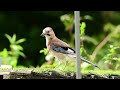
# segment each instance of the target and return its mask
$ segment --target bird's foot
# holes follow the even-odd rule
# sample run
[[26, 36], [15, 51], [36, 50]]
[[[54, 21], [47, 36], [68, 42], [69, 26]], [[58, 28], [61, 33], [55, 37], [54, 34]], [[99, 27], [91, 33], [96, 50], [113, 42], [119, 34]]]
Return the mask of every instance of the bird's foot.
[[59, 69], [61, 68], [57, 66], [53, 69], [56, 70], [64, 71], [65, 70], [65, 66], [63, 69]]
[[61, 69], [59, 68], [62, 64], [60, 61], [59, 65], [54, 68], [54, 70], [59, 70], [64, 71], [66, 67], [67, 63], [66, 61], [65, 64], [64, 68]]

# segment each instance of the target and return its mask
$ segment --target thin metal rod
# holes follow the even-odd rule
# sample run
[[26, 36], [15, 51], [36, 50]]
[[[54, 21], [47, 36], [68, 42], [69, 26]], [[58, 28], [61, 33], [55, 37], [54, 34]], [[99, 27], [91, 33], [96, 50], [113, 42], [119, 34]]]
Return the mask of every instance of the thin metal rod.
[[80, 22], [80, 11], [74, 11], [75, 19], [75, 40], [76, 54], [77, 56], [76, 61], [76, 79], [81, 79], [81, 66], [80, 63], [81, 65], [80, 61], [81, 63], [80, 54], [80, 26], [79, 28]]
[[0, 57], [0, 67], [2, 63], [2, 57]]

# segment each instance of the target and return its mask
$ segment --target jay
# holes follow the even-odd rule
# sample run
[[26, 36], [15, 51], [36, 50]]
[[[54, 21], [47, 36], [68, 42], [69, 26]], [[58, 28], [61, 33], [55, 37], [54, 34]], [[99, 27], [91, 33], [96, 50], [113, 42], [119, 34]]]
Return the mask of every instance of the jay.
[[[60, 60], [59, 65], [61, 65], [61, 62], [65, 60], [77, 59], [76, 58], [76, 53], [74, 49], [69, 46], [71, 45], [69, 45], [65, 42], [56, 37], [56, 36], [52, 28], [51, 27], [48, 27], [44, 28], [42, 33], [41, 36], [44, 36], [46, 40], [46, 45], [48, 52], [52, 54], [54, 57], [58, 58], [59, 62]], [[91, 62], [87, 60], [80, 56], [81, 60], [94, 66], [95, 67], [99, 67], [97, 66]], [[65, 65], [66, 67], [66, 64]]]

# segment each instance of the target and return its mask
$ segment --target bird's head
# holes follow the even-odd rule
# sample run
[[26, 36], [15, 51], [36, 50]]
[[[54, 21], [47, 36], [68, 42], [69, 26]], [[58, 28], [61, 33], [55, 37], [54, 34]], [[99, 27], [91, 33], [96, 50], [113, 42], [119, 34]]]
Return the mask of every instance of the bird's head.
[[55, 34], [52, 28], [51, 27], [47, 27], [45, 28], [44, 28], [42, 33], [41, 36], [45, 36], [45, 38], [50, 39], [50, 38], [54, 38], [55, 36]]

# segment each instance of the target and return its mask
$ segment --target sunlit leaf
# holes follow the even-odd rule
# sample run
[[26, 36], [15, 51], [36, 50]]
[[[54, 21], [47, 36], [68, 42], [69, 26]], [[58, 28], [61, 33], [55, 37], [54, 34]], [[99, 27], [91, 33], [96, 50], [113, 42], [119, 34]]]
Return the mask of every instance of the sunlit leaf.
[[7, 56], [8, 58], [8, 52], [6, 48], [4, 48], [2, 52], [2, 56], [6, 58]]
[[80, 49], [80, 55], [82, 55], [82, 52], [83, 54], [84, 49], [82, 46]]
[[11, 59], [10, 65], [14, 66], [15, 68], [17, 64], [17, 59], [13, 59], [12, 61]]
[[98, 44], [97, 40], [96, 40], [93, 38], [89, 36], [88, 36], [85, 35], [81, 37], [83, 41], [85, 41], [95, 44], [93, 45], [97, 45]]
[[15, 44], [16, 38], [16, 34], [13, 34], [12, 40]]
[[16, 44], [18, 44], [26, 41], [26, 39], [24, 38], [22, 39], [18, 39], [20, 40], [16, 41]]
[[69, 14], [64, 14], [66, 15], [62, 15], [60, 18], [61, 21], [65, 21], [65, 20], [69, 21], [71, 18], [70, 19], [71, 15]]
[[120, 58], [118, 58], [119, 63], [120, 62]]
[[62, 15], [60, 18], [60, 19], [63, 23], [65, 27], [65, 30], [68, 31], [72, 29], [74, 24], [74, 19], [72, 14], [64, 14], [66, 15]]
[[110, 48], [113, 48], [113, 45], [110, 45]]
[[17, 47], [19, 50], [23, 50], [23, 47], [19, 45], [17, 45]]
[[19, 52], [20, 55], [25, 58], [26, 56], [23, 52]]
[[12, 37], [10, 35], [6, 34], [5, 35], [11, 44], [13, 44]]
[[14, 50], [18, 50], [18, 49], [17, 45], [10, 45], [10, 48]]
[[40, 50], [40, 53], [44, 53], [44, 50]]
[[93, 20], [93, 18], [89, 15], [85, 15], [84, 18], [85, 19], [89, 20]]
[[109, 63], [109, 60], [107, 60], [103, 63]]
[[85, 30], [86, 26], [85, 22], [82, 22], [81, 26], [80, 24], [80, 34], [83, 35], [85, 34]]
[[109, 31], [114, 30], [115, 26], [113, 24], [109, 23], [107, 23], [106, 25], [105, 23], [104, 30], [105, 31]]
[[48, 52], [46, 48], [42, 49], [44, 50], [40, 50], [40, 53], [44, 53], [44, 55], [47, 55]]
[[113, 60], [118, 60], [118, 58], [114, 57]]

